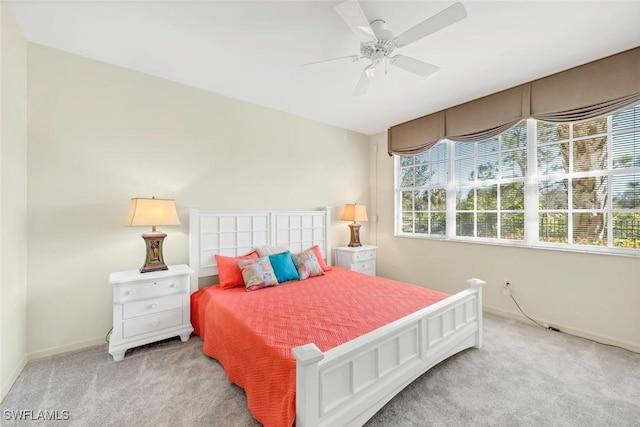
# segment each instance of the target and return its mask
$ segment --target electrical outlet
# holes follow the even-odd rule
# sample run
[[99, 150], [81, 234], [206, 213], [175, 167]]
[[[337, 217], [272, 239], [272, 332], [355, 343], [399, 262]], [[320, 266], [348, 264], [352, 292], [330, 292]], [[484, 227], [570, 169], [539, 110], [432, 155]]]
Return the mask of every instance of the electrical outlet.
[[503, 288], [503, 294], [506, 295], [511, 295], [510, 284], [509, 282], [506, 282]]

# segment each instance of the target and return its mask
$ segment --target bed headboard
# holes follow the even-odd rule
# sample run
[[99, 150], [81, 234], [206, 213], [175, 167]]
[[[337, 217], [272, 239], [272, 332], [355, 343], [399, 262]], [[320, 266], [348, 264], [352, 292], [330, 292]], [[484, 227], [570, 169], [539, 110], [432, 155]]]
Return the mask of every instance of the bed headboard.
[[260, 246], [285, 246], [295, 253], [316, 245], [320, 247], [328, 265], [330, 265], [330, 232], [331, 208], [311, 211], [207, 211], [201, 210], [193, 204], [190, 208], [189, 221], [189, 263], [194, 272], [191, 277], [191, 293], [198, 289], [199, 278], [217, 275], [218, 271], [214, 255], [236, 256], [243, 255]]

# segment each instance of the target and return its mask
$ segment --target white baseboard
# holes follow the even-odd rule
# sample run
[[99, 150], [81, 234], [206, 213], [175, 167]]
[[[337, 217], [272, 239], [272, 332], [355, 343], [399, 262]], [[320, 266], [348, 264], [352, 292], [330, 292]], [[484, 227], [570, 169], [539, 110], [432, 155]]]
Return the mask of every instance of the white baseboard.
[[43, 358], [58, 354], [64, 353], [102, 344], [106, 344], [104, 336], [94, 338], [73, 343], [61, 346], [49, 348], [26, 354], [29, 361]]
[[15, 382], [29, 361], [35, 360], [55, 355], [98, 345], [105, 344], [105, 340], [102, 336], [62, 346], [49, 348], [24, 355], [20, 362], [8, 379], [6, 383], [0, 385], [0, 403], [8, 393]]
[[[558, 329], [562, 332], [579, 337], [597, 341], [604, 344], [612, 345], [624, 348], [634, 352], [640, 352], [640, 345], [625, 341], [616, 340], [609, 337], [603, 336], [587, 331], [570, 327], [566, 325], [542, 319], [539, 319], [532, 316], [533, 319], [542, 324], [550, 325]], [[519, 321], [533, 325], [531, 321], [519, 313], [515, 313], [491, 306], [483, 305], [483, 311], [502, 317]]]
[[5, 384], [2, 384], [0, 388], [0, 401], [1, 403], [6, 396], [17, 379], [22, 372], [28, 361], [28, 356], [24, 355], [14, 370], [9, 377]]

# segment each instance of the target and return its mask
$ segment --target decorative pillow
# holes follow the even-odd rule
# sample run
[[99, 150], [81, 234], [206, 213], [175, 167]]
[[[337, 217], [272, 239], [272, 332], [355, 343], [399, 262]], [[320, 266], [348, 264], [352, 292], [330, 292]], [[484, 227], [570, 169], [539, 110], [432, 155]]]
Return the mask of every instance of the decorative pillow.
[[257, 247], [253, 249], [257, 252], [260, 257], [262, 257], [277, 254], [285, 252], [289, 250], [289, 248], [288, 247], [280, 246], [260, 246], [262, 247]]
[[318, 245], [314, 245], [311, 249], [313, 250], [318, 262], [323, 271], [330, 271], [331, 267], [327, 265], [324, 259], [321, 249]]
[[272, 286], [276, 286], [278, 282], [268, 256], [259, 258], [246, 260], [238, 260], [237, 263], [242, 272], [242, 274], [247, 291], [253, 291]]
[[275, 275], [279, 284], [291, 280], [300, 280], [299, 274], [292, 260], [290, 252], [288, 251], [273, 255], [269, 255], [269, 260], [273, 268]]
[[244, 281], [241, 270], [238, 265], [238, 260], [255, 259], [259, 257], [258, 252], [254, 251], [246, 255], [235, 257], [229, 257], [216, 254], [215, 257], [218, 270], [219, 284], [222, 289], [227, 289], [244, 285]]
[[309, 249], [298, 254], [292, 254], [291, 256], [300, 276], [300, 280], [304, 280], [310, 277], [323, 275], [324, 273], [321, 267], [318, 262], [313, 249]]

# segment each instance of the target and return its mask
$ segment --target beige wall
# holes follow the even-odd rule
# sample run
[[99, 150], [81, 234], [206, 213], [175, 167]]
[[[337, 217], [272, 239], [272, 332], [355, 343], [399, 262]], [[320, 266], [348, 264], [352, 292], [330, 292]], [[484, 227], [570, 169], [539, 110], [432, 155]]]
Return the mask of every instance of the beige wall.
[[526, 313], [537, 320], [567, 331], [640, 351], [640, 285], [640, 263], [637, 258], [526, 248], [511, 248], [503, 246], [415, 239], [394, 237], [394, 203], [393, 160], [386, 152], [386, 133], [371, 137], [371, 144], [379, 147], [377, 155], [372, 157], [372, 172], [377, 170], [377, 181], [372, 187], [371, 199], [378, 208], [377, 241], [379, 246], [378, 269], [380, 275], [421, 285], [452, 293], [466, 288], [465, 279], [476, 276], [487, 281], [484, 294], [484, 305], [489, 311], [525, 320], [509, 297], [501, 293], [504, 282], [509, 281], [516, 299]]
[[27, 90], [27, 42], [3, 3], [0, 3], [0, 138], [0, 393], [0, 401], [4, 397], [26, 363], [26, 330], [27, 249], [26, 245], [27, 227], [27, 213], [26, 188], [27, 166], [26, 160], [27, 142], [26, 106]]
[[224, 210], [243, 209], [313, 209], [325, 206], [334, 206], [332, 240], [337, 245], [348, 243], [348, 228], [339, 219], [342, 204], [355, 201], [369, 203], [369, 140], [366, 136], [203, 91], [39, 45], [29, 44], [28, 147], [29, 210], [28, 247], [29, 262], [28, 309], [28, 352], [35, 357], [104, 341], [112, 321], [112, 291], [107, 282], [110, 271], [137, 269], [144, 261], [145, 247], [140, 235], [145, 229], [123, 227], [130, 197], [164, 197], [176, 199], [182, 226], [163, 228], [167, 235], [163, 257], [168, 264], [188, 263], [188, 204], [197, 203], [204, 209]]

